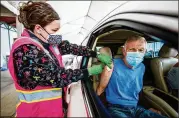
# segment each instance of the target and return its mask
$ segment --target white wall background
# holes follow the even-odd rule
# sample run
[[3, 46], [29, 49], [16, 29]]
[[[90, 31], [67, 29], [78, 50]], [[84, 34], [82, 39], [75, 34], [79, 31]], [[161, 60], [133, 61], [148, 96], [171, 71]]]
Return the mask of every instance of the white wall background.
[[[17, 32], [16, 32], [9, 30], [9, 34], [8, 33], [8, 29], [5, 29], [5, 25], [3, 24], [1, 24], [1, 31], [0, 29], [1, 33], [1, 40], [0, 38], [1, 42], [1, 67], [6, 67], [7, 66], [6, 61], [6, 55], [9, 55], [10, 53], [10, 48], [12, 46], [14, 38], [18, 37], [17, 36]], [[9, 45], [9, 37], [10, 35], [10, 47]]]

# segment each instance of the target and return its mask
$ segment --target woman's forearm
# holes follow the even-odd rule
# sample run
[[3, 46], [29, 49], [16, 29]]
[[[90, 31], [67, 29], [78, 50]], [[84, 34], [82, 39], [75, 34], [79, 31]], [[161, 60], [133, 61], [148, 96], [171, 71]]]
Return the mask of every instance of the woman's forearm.
[[81, 56], [96, 57], [97, 55], [97, 53], [89, 48], [90, 47], [84, 46], [80, 46], [76, 44], [72, 44], [67, 41], [63, 41], [59, 46], [59, 48], [61, 51], [61, 52], [63, 55], [68, 54], [72, 54], [80, 56]]
[[47, 54], [37, 48], [36, 46], [32, 45], [24, 45], [20, 47], [14, 52], [14, 60], [15, 72], [16, 70], [18, 80], [17, 81], [18, 84], [25, 89], [33, 89], [37, 86], [39, 85], [44, 86], [49, 86], [61, 88], [68, 85], [73, 82], [75, 82], [84, 78], [87, 78], [89, 74], [87, 69], [80, 70], [82, 69], [74, 69], [76, 70], [69, 69], [65, 70], [65, 68], [59, 67], [58, 66]]

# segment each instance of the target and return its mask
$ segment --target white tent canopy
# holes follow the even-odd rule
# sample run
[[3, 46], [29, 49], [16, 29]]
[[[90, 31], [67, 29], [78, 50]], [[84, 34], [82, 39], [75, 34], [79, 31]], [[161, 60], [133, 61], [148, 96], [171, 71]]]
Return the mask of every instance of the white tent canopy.
[[60, 16], [61, 20], [61, 28], [59, 31], [60, 34], [62, 34], [63, 40], [68, 40], [72, 43], [80, 44], [82, 41], [86, 36], [99, 21], [116, 8], [120, 6], [122, 4], [126, 2], [127, 1], [48, 1], [46, 2], [52, 5], [52, 6], [57, 12]]
[[[82, 41], [97, 23], [102, 19], [108, 14], [119, 6], [128, 1], [53, 1], [47, 0], [46, 2], [50, 4], [57, 12], [59, 15], [61, 19], [61, 29], [59, 30], [59, 34], [62, 34], [63, 40], [68, 40], [72, 43], [80, 44]], [[9, 4], [13, 4], [17, 9], [19, 1], [5, 1], [3, 2], [5, 5], [5, 2]], [[46, 1], [44, 0], [35, 0], [38, 1]], [[24, 1], [20, 1], [23, 2], [27, 2], [26, 0]], [[18, 11], [14, 10], [18, 13], [16, 14], [19, 14]]]

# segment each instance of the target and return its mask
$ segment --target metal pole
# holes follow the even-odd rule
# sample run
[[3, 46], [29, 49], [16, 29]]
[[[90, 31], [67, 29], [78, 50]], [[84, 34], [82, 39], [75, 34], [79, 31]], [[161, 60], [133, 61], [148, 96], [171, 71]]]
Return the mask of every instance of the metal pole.
[[9, 48], [11, 51], [10, 39], [10, 26], [8, 24], [8, 34], [9, 44]]
[[156, 53], [155, 55], [156, 49], [156, 42], [154, 42], [154, 57], [156, 57]]

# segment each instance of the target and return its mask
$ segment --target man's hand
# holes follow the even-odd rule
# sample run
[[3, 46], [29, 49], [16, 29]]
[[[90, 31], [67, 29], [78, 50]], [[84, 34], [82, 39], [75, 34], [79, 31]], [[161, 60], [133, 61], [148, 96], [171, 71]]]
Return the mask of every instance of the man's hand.
[[106, 65], [111, 69], [112, 60], [111, 56], [109, 56], [104, 54], [101, 54], [97, 55], [98, 60], [99, 60]]

